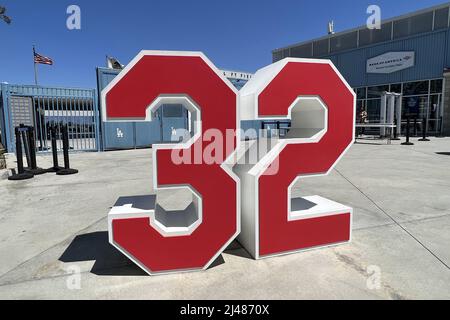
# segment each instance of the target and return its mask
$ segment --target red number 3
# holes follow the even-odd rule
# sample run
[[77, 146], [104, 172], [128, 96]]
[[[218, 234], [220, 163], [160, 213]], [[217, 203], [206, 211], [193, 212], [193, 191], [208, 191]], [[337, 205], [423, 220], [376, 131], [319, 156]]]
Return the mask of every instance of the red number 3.
[[[183, 144], [155, 145], [153, 151], [154, 167], [153, 177], [154, 189], [186, 188], [192, 192], [193, 202], [182, 212], [165, 211], [155, 200], [143, 207], [132, 203], [124, 203], [112, 209], [109, 215], [109, 228], [110, 242], [149, 274], [155, 274], [206, 269], [239, 234], [240, 243], [256, 258], [263, 257], [343, 242], [350, 241], [352, 209], [318, 196], [295, 199], [290, 198], [290, 187], [300, 178], [314, 175], [327, 174], [354, 141], [355, 97], [353, 91], [329, 61], [291, 59], [281, 61], [259, 71], [239, 93], [214, 65], [202, 53], [180, 52], [142, 51], [101, 94], [105, 108], [103, 118], [107, 121], [152, 121], [157, 109], [165, 104], [183, 104], [190, 112], [193, 126], [189, 137]], [[232, 171], [227, 160], [236, 159], [243, 149], [238, 150], [241, 116], [242, 120], [291, 118], [292, 126], [285, 138], [277, 141], [273, 148], [253, 165], [236, 165]], [[214, 145], [224, 152], [215, 156], [216, 161], [197, 161], [198, 151], [202, 154], [210, 148], [207, 136], [211, 129], [226, 138], [214, 140]], [[180, 164], [173, 161], [174, 151], [181, 153], [186, 161]], [[234, 132], [230, 143], [229, 131]]]

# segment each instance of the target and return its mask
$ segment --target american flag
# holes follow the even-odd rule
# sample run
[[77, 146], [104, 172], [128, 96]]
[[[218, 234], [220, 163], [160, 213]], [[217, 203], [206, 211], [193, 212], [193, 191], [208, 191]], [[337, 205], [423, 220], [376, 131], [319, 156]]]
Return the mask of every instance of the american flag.
[[34, 53], [34, 63], [37, 64], [53, 65], [53, 60], [50, 58], [39, 54], [35, 52]]

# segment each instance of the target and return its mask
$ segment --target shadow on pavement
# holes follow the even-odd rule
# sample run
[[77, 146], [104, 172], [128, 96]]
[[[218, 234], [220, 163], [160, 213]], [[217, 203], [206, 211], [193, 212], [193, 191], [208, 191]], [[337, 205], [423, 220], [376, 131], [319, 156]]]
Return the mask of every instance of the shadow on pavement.
[[[76, 236], [72, 242], [58, 260], [64, 263], [71, 263], [89, 261], [96, 261], [90, 272], [96, 275], [105, 276], [147, 276], [147, 273], [145, 272], [109, 243], [108, 232], [104, 231], [105, 232], [97, 232]], [[219, 266], [225, 263], [223, 256], [221, 254], [211, 265], [208, 269], [209, 270]]]
[[450, 156], [450, 152], [436, 152], [436, 154], [441, 155], [445, 155]]
[[72, 242], [59, 259], [61, 262], [70, 263], [88, 261], [96, 261], [90, 272], [97, 275], [124, 276], [144, 276], [146, 273], [110, 244], [109, 245], [108, 234], [105, 230], [105, 232], [97, 232], [76, 236]]

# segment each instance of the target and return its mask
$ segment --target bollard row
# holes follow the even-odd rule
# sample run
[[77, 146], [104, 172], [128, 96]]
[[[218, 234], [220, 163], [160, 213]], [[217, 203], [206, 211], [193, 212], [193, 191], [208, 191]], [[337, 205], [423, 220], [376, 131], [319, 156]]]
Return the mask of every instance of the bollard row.
[[[69, 157], [69, 138], [67, 125], [62, 126], [62, 136], [64, 160], [64, 167], [60, 167], [58, 164], [57, 138], [58, 128], [54, 126], [50, 128], [52, 150], [53, 162], [53, 167], [48, 169], [42, 169], [37, 166], [35, 131], [33, 127], [21, 125], [15, 128], [16, 147], [17, 167], [17, 171], [7, 178], [11, 181], [17, 181], [30, 179], [37, 175], [52, 172], [58, 175], [70, 175], [78, 173], [78, 170], [70, 168]], [[23, 158], [25, 152], [27, 167], [24, 167]]]

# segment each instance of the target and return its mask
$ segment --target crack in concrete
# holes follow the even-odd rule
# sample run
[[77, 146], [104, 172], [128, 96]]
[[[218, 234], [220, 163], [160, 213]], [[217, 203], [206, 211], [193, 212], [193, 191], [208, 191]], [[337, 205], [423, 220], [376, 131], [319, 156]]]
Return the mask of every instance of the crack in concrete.
[[450, 271], [450, 267], [436, 254], [417, 238], [408, 230], [400, 223], [396, 220], [371, 198], [345, 176], [337, 169], [334, 170], [349, 183], [355, 188], [365, 197], [371, 202], [380, 210], [399, 227], [406, 233], [415, 241], [425, 249], [445, 267]]
[[[353, 258], [347, 255], [340, 253], [335, 249], [334, 252], [338, 260], [355, 270], [363, 276], [367, 278], [369, 275], [367, 272], [366, 268], [365, 268]], [[384, 292], [393, 300], [408, 300], [408, 298], [403, 295], [389, 285], [383, 282], [381, 284], [382, 287]]]

